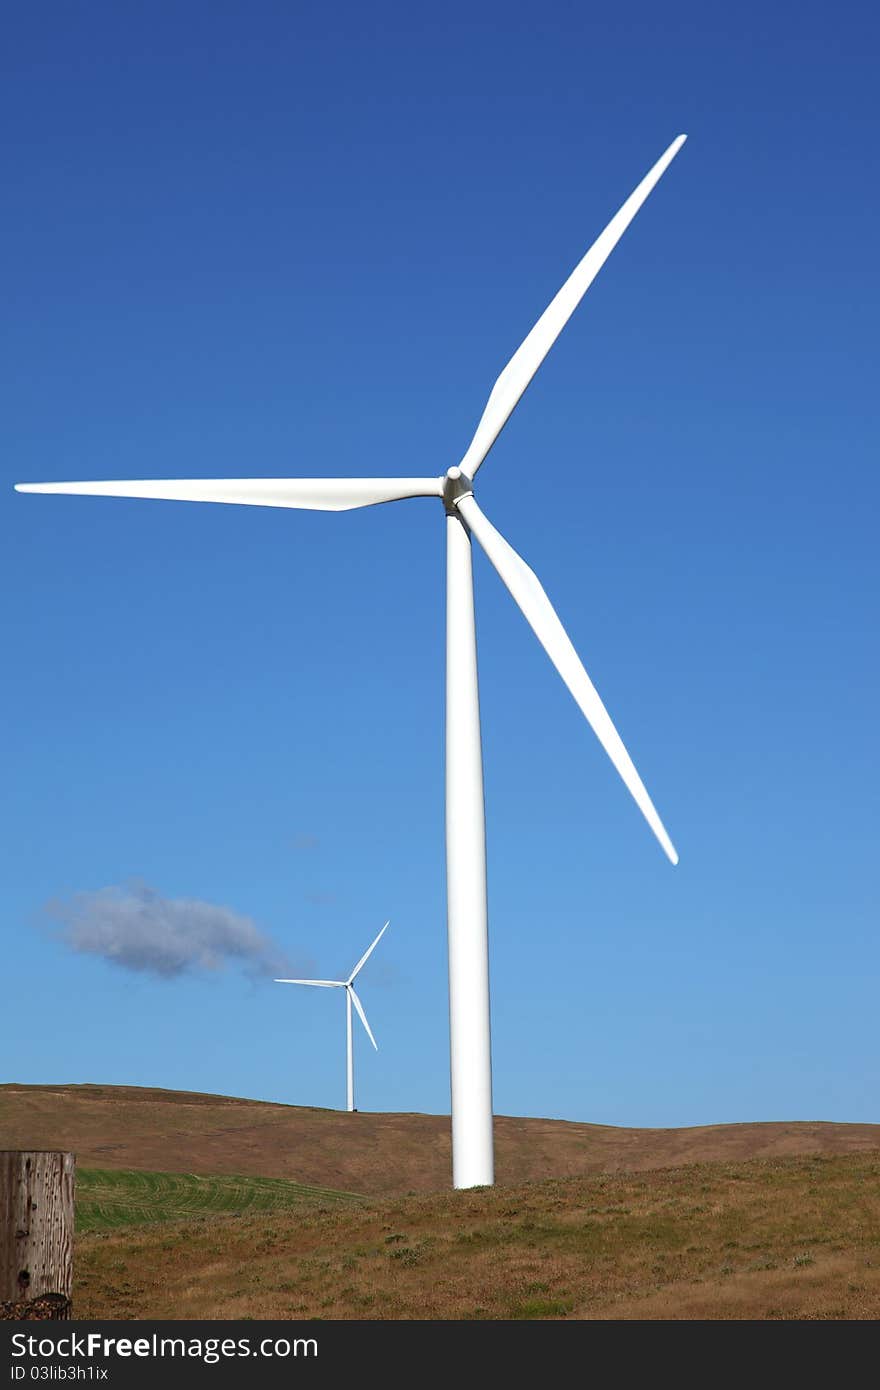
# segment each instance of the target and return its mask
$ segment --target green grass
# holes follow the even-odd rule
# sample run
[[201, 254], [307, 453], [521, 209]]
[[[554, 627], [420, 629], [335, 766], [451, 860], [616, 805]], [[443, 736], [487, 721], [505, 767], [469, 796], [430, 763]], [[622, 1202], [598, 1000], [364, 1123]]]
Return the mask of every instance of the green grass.
[[511, 1306], [507, 1314], [508, 1318], [514, 1320], [536, 1320], [544, 1318], [551, 1318], [564, 1317], [571, 1311], [572, 1305], [571, 1300], [550, 1299], [534, 1299]]
[[111, 1231], [123, 1227], [189, 1218], [289, 1210], [316, 1203], [336, 1202], [347, 1204], [363, 1202], [359, 1194], [302, 1185], [281, 1179], [228, 1176], [208, 1176], [128, 1170], [85, 1169], [78, 1169], [76, 1187], [76, 1229], [78, 1233]]

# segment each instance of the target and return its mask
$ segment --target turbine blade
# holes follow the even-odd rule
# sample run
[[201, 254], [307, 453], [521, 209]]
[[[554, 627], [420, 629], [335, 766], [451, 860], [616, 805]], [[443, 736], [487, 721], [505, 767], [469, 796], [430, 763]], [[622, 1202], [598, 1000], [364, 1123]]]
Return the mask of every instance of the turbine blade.
[[629, 197], [579, 263], [499, 376], [492, 390], [474, 436], [461, 462], [461, 470], [473, 478], [550, 349], [618, 241], [685, 141], [686, 135], [680, 135], [668, 148]]
[[189, 479], [104, 481], [16, 484], [16, 491], [224, 503], [331, 511], [341, 511], [419, 496], [441, 496], [442, 480], [427, 478], [320, 479], [246, 478], [242, 479]]
[[482, 513], [471, 494], [459, 500], [458, 508], [467, 525], [482, 547], [536, 635], [618, 772], [671, 862], [677, 865], [678, 855], [621, 739], [540, 582], [532, 570]]
[[358, 1014], [375, 1049], [379, 1049], [369, 1025], [362, 1005], [353, 987], [349, 984], [347, 987]]
[[390, 924], [387, 921], [368, 949], [360, 959], [351, 973], [348, 982], [350, 984], [361, 970]]
[[345, 982], [337, 982], [313, 979], [279, 979], [275, 978], [274, 982], [279, 983], [287, 983], [320, 987], [345, 987]]

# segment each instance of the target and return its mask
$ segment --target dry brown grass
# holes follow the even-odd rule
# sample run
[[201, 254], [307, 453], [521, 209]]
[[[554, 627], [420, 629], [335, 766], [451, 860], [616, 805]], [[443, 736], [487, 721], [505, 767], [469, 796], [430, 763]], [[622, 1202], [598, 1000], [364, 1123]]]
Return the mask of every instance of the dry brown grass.
[[236, 1217], [214, 1216], [77, 1238], [76, 1317], [435, 1318], [876, 1318], [880, 1310], [880, 1126], [818, 1123], [743, 1124], [678, 1130], [628, 1130], [567, 1122], [497, 1117], [498, 1187], [489, 1191], [449, 1192], [449, 1117], [339, 1113], [203, 1095], [117, 1086], [0, 1087], [0, 1147], [74, 1149], [82, 1167], [266, 1177], [372, 1194], [369, 1204], [352, 1209], [320, 1204], [307, 1210]]
[[602, 1318], [877, 1318], [880, 1314], [880, 1151], [862, 1154], [691, 1165], [670, 1170], [553, 1180], [488, 1190], [376, 1199], [368, 1206], [214, 1219], [81, 1237], [76, 1244], [76, 1318]]
[[[189, 1093], [130, 1087], [9, 1085], [0, 1087], [0, 1148], [58, 1148], [74, 1150], [82, 1167], [283, 1178], [301, 1183], [380, 1195], [443, 1189], [448, 1185], [451, 1167], [449, 1117], [414, 1114], [353, 1114]], [[880, 1149], [880, 1125], [809, 1122], [722, 1125], [683, 1129], [626, 1129], [559, 1121], [498, 1116], [495, 1123], [498, 1182], [508, 1185], [554, 1176], [646, 1170], [706, 1161], [735, 1161], [812, 1153], [838, 1154]]]

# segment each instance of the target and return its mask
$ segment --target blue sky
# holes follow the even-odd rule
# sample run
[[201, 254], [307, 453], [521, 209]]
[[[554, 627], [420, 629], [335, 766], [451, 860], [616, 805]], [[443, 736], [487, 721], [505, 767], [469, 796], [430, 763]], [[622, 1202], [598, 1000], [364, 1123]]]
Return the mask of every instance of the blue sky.
[[2, 529], [5, 994], [2, 1079], [160, 1085], [331, 1106], [344, 1101], [342, 1000], [280, 988], [233, 967], [164, 978], [70, 949], [44, 905], [139, 880], [165, 900], [195, 899], [248, 919], [301, 969], [328, 976], [350, 968], [387, 916], [393, 924], [364, 974], [361, 993], [382, 1050], [357, 1042], [357, 1102], [367, 1110], [449, 1109], [443, 844], [443, 523], [430, 500], [337, 515], [13, 494], [13, 481], [113, 477], [440, 473], [461, 458], [496, 375], [588, 245], [671, 139], [686, 130], [690, 140], [617, 249], [533, 383], [479, 476], [481, 506], [541, 576], [682, 853], [673, 871], [487, 561], [475, 560], [488, 822], [495, 1110], [628, 1125], [676, 1125], [790, 1118], [877, 1121], [878, 545], [876, 10], [866, 5], [616, 6], [613, 15], [554, 1], [545, 6], [219, 3], [19, 7], [7, 20], [0, 94], [5, 141]]

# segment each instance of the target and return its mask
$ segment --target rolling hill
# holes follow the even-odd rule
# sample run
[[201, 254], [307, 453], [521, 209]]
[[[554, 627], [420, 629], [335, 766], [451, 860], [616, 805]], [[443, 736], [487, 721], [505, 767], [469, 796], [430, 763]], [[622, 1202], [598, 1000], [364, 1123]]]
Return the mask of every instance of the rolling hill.
[[813, 1122], [723, 1125], [685, 1129], [625, 1129], [538, 1119], [496, 1117], [498, 1186], [462, 1192], [450, 1191], [449, 1118], [419, 1114], [349, 1114], [210, 1095], [97, 1085], [0, 1086], [0, 1148], [62, 1148], [75, 1150], [78, 1161], [75, 1318], [479, 1319], [876, 1318], [880, 1315], [880, 1126]]
[[[8, 1085], [0, 1086], [0, 1148], [56, 1148], [73, 1150], [82, 1168], [287, 1179], [298, 1184], [380, 1196], [445, 1190], [449, 1186], [451, 1165], [448, 1115], [353, 1113], [297, 1107], [229, 1097], [131, 1087], [91, 1085]], [[498, 1184], [512, 1185], [541, 1179], [643, 1171], [707, 1162], [732, 1162], [816, 1154], [843, 1155], [880, 1150], [880, 1125], [829, 1123], [814, 1121], [720, 1125], [680, 1129], [628, 1129], [553, 1120], [497, 1116], [495, 1122]]]

